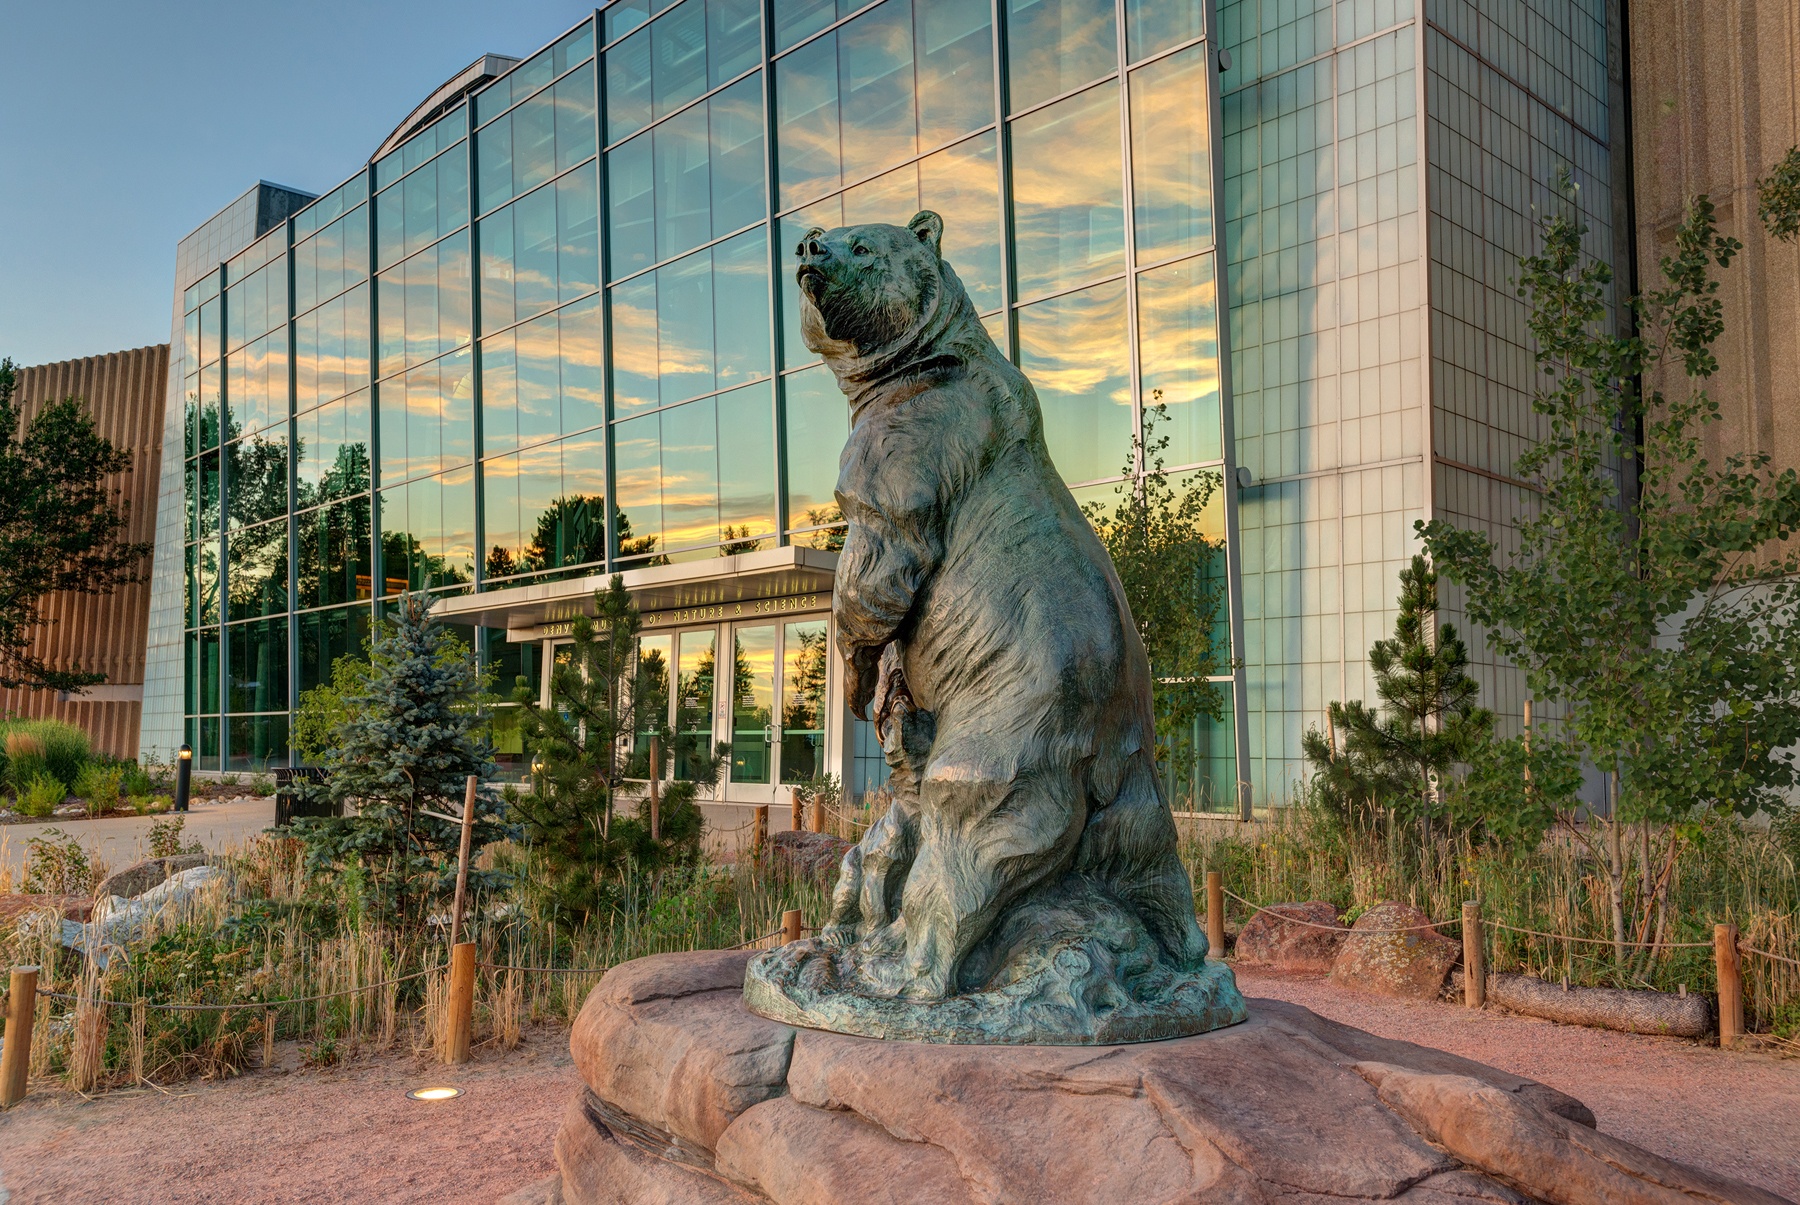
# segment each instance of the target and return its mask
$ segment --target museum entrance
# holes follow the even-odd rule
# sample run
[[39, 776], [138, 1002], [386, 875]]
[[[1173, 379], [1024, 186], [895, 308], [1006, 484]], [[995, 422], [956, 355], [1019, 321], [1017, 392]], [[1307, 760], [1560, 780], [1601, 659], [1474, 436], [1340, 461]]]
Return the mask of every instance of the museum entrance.
[[[788, 799], [782, 787], [811, 782], [827, 773], [829, 616], [821, 614], [737, 621], [642, 633], [638, 647], [641, 680], [650, 685], [635, 744], [646, 765], [652, 715], [673, 734], [673, 747], [662, 756], [664, 777], [691, 779], [697, 762], [722, 741], [730, 751], [712, 798], [720, 803], [769, 804]], [[728, 662], [722, 674], [718, 663], [721, 656]]]

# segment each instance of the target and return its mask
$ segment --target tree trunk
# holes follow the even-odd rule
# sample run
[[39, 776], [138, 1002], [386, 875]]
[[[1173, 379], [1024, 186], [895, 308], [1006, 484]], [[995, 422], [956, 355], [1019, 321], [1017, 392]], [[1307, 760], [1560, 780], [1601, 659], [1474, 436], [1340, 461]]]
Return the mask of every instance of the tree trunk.
[[1610, 810], [1608, 820], [1608, 849], [1609, 857], [1608, 880], [1611, 916], [1616, 962], [1621, 968], [1625, 962], [1626, 928], [1623, 901], [1624, 869], [1617, 772], [1609, 775]]

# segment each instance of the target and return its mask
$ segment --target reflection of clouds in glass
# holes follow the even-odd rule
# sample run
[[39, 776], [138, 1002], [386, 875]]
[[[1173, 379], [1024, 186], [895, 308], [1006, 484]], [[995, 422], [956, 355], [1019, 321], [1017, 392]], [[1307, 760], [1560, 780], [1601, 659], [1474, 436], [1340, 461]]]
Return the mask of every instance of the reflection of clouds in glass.
[[1198, 250], [1212, 240], [1211, 151], [1207, 122], [1207, 47], [1199, 45], [1135, 71], [1130, 77], [1133, 173], [1135, 205], [1134, 228], [1140, 262], [1162, 259], [1185, 250]]
[[1140, 358], [1145, 406], [1167, 405], [1170, 423], [1162, 430], [1172, 440], [1164, 456], [1171, 465], [1217, 458], [1221, 453], [1216, 291], [1213, 255], [1203, 255], [1139, 275]]
[[1013, 126], [1014, 221], [1019, 294], [1029, 296], [1062, 288], [1122, 267], [1124, 259], [1120, 145], [1116, 82], [1108, 82], [1017, 120]]
[[1046, 439], [1053, 458], [1066, 481], [1085, 481], [1115, 474], [1129, 453], [1131, 418], [1125, 287], [1117, 280], [1018, 310], [1019, 364], [1037, 390], [1044, 417]]

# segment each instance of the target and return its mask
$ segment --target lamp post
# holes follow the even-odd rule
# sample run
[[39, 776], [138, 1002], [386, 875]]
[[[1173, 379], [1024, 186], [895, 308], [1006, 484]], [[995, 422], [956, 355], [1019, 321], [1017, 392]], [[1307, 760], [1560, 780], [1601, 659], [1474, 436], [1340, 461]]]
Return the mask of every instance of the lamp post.
[[533, 792], [542, 796], [542, 777], [545, 767], [541, 754], [535, 754], [530, 764], [530, 772], [532, 776]]
[[184, 742], [179, 749], [177, 757], [177, 772], [174, 811], [186, 813], [189, 809], [192, 767], [192, 749]]

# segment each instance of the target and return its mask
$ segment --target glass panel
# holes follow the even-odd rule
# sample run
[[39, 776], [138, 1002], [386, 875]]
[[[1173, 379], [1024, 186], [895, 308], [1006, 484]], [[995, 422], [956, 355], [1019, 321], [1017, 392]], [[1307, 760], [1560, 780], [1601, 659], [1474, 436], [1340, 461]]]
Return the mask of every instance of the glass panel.
[[[636, 727], [631, 774], [638, 776], [648, 776], [649, 743], [651, 735], [663, 729], [669, 723], [670, 673], [673, 662], [673, 634], [642, 635], [638, 647], [638, 669], [634, 687], [637, 692], [634, 709]], [[668, 776], [666, 752], [661, 773]]]
[[288, 706], [288, 620], [284, 617], [233, 625], [227, 628], [228, 688], [227, 711], [235, 713], [286, 710]]
[[216, 537], [188, 546], [189, 584], [189, 598], [188, 623], [193, 626], [219, 623], [219, 541]]
[[248, 526], [285, 515], [288, 508], [288, 487], [287, 432], [283, 427], [229, 444], [226, 449], [228, 526], [233, 529]]
[[716, 631], [708, 629], [679, 633], [677, 681], [675, 703], [673, 775], [678, 780], [692, 779], [696, 763], [710, 757], [712, 752], [715, 641]]
[[761, 0], [708, 0], [707, 52], [708, 56], [708, 87], [716, 87], [754, 67], [761, 58]]
[[[476, 150], [479, 179], [479, 210], [485, 212], [527, 191], [595, 153], [595, 120], [593, 68], [588, 66], [567, 75], [555, 88], [538, 94], [477, 133]], [[521, 76], [532, 63], [514, 72], [516, 90]]]
[[1233, 687], [1231, 683], [1216, 683], [1223, 697], [1222, 718], [1197, 717], [1187, 738], [1159, 748], [1159, 769], [1164, 777], [1166, 793], [1174, 810], [1202, 812], [1235, 812], [1238, 808]]
[[1171, 439], [1163, 458], [1172, 466], [1218, 459], [1222, 453], [1216, 295], [1213, 255], [1205, 255], [1143, 273], [1138, 278], [1138, 314], [1140, 329], [1140, 360], [1144, 407], [1166, 405], [1169, 421], [1157, 426], [1156, 435]]
[[379, 278], [380, 371], [383, 377], [417, 362], [433, 358], [469, 340], [469, 275], [468, 234], [464, 230], [385, 273]]
[[595, 74], [592, 66], [588, 64], [557, 82], [553, 93], [555, 162], [557, 171], [564, 171], [594, 155], [596, 151], [596, 129], [594, 100]]
[[[369, 289], [361, 285], [296, 320], [295, 409], [303, 410], [369, 384]], [[400, 288], [392, 287], [392, 304], [400, 307], [393, 330], [396, 357], [403, 327], [404, 294]]]
[[360, 657], [370, 629], [370, 610], [365, 605], [304, 614], [296, 617], [299, 658], [299, 690], [303, 692], [330, 682], [334, 663], [344, 656]]
[[1199, 45], [1135, 71], [1130, 76], [1135, 239], [1140, 262], [1156, 261], [1187, 250], [1201, 250], [1212, 243], [1211, 146], [1207, 123], [1207, 47]]
[[910, 0], [890, 0], [836, 32], [843, 128], [843, 179], [859, 179], [917, 153], [917, 124], [914, 101], [913, 43]]
[[717, 400], [708, 398], [660, 412], [661, 425], [662, 495], [665, 550], [712, 545], [719, 540]]
[[755, 551], [771, 543], [775, 525], [775, 463], [773, 393], [771, 384], [762, 383], [719, 395], [717, 402], [719, 465], [718, 474], [720, 538], [724, 543], [721, 554]]
[[211, 628], [189, 635], [189, 653], [187, 665], [189, 674], [187, 699], [190, 709], [201, 712], [218, 712], [220, 708], [221, 638], [219, 628]]
[[1129, 60], [1135, 62], [1160, 50], [1198, 38], [1203, 32], [1203, 6], [1193, 0], [1125, 0]]
[[370, 486], [370, 415], [368, 390], [300, 415], [296, 420], [295, 451], [296, 488], [295, 509], [301, 510], [353, 495], [366, 493]]
[[1125, 282], [1115, 280], [1018, 310], [1019, 364], [1036, 388], [1043, 412], [1045, 436], [1051, 455], [1066, 482], [1074, 483], [1115, 476], [1130, 455], [1132, 423]]
[[740, 784], [768, 784], [772, 781], [774, 728], [775, 624], [733, 627], [734, 660], [730, 782]]
[[820, 38], [776, 62], [776, 88], [778, 171], [780, 204], [784, 208], [837, 188], [842, 179], [839, 131], [839, 105], [836, 34]]
[[370, 499], [366, 494], [296, 516], [297, 553], [297, 606], [305, 608], [365, 600], [372, 596]]
[[229, 597], [228, 620], [252, 618], [284, 612], [288, 606], [288, 525], [284, 518], [233, 533], [227, 537]]
[[825, 739], [828, 659], [827, 620], [821, 619], [785, 624], [783, 652], [781, 727], [781, 782], [802, 784], [822, 777], [825, 771]]
[[[785, 451], [789, 524], [794, 528], [812, 528], [841, 523], [844, 519], [834, 495], [839, 459], [848, 435], [848, 405], [832, 374], [823, 365], [785, 377]], [[813, 545], [841, 547], [842, 533], [837, 531], [835, 545]]]
[[802, 39], [820, 31], [858, 6], [855, 0], [774, 0], [775, 49], [780, 50], [793, 45]]
[[652, 558], [646, 563], [667, 563], [664, 558], [656, 555], [662, 538], [661, 414], [651, 414], [616, 424], [613, 429], [614, 470], [616, 493], [617, 553], [622, 558]]
[[671, 112], [697, 98], [707, 90], [706, 0], [690, 0], [657, 19], [650, 28], [653, 63], [653, 101], [657, 116]]
[[663, 123], [608, 154], [610, 198], [610, 270], [615, 277], [628, 274], [757, 221], [764, 214], [760, 80], [753, 76]]
[[289, 765], [288, 729], [290, 717], [283, 715], [235, 716], [229, 720], [228, 769], [234, 771], [264, 772], [274, 767]]
[[604, 557], [605, 531], [603, 438], [596, 434], [483, 462], [487, 549], [483, 572], [490, 579], [599, 562]]
[[653, 118], [652, 99], [653, 73], [651, 51], [651, 32], [644, 28], [606, 52], [607, 90], [607, 143], [615, 142], [648, 125]]
[[914, 0], [916, 29], [919, 144], [923, 149], [993, 121], [993, 65], [990, 5], [987, 0]]
[[769, 374], [767, 255], [764, 233], [757, 228], [612, 289], [614, 380], [614, 414], [623, 415], [655, 405], [666, 405]]
[[1013, 125], [1014, 219], [1019, 295], [1028, 297], [1065, 288], [1121, 268], [1124, 262], [1120, 140], [1117, 83], [1107, 83], [1022, 118]]
[[1011, 109], [1016, 112], [1055, 97], [1116, 70], [1115, 9], [1111, 0], [1009, 0], [1007, 35]]
[[386, 484], [437, 471], [473, 460], [473, 398], [472, 357], [466, 349], [380, 385], [378, 407], [381, 447], [381, 481]]

